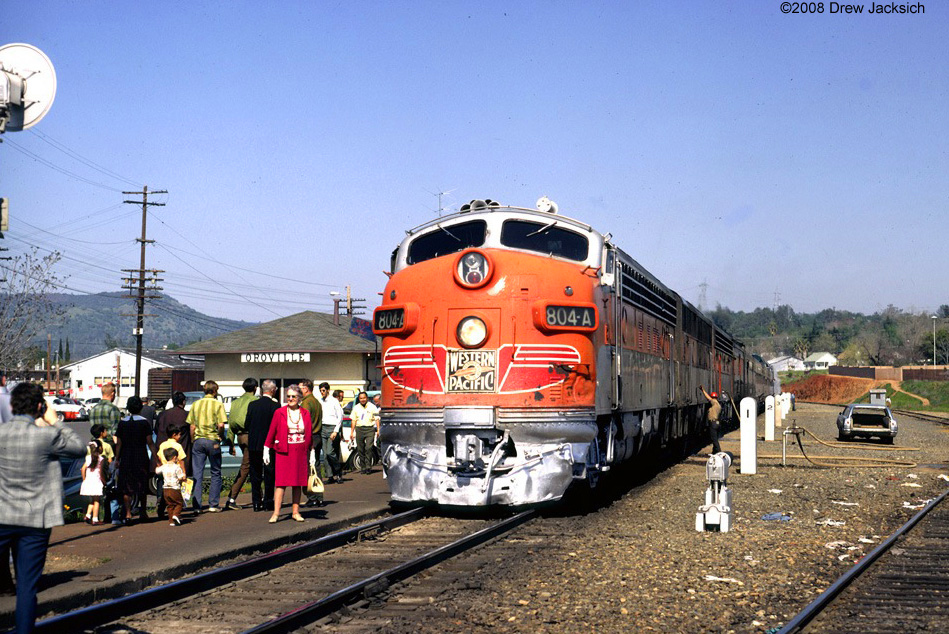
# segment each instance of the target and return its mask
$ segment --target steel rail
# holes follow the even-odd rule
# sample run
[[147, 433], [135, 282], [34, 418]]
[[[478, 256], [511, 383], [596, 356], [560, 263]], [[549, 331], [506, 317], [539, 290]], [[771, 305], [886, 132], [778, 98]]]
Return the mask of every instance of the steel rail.
[[49, 618], [36, 623], [34, 631], [38, 634], [57, 634], [90, 628], [196, 595], [218, 587], [268, 571], [298, 560], [340, 547], [348, 543], [360, 540], [364, 534], [390, 530], [416, 521], [428, 515], [427, 509], [417, 508], [403, 513], [331, 534], [305, 543], [287, 547], [252, 559], [202, 573], [129, 595]]
[[534, 518], [538, 512], [529, 510], [452, 542], [404, 563], [355, 583], [334, 593], [293, 610], [274, 619], [244, 631], [242, 634], [272, 634], [280, 632], [290, 632], [330, 614], [361, 597], [370, 595], [385, 589], [393, 583], [401, 581], [511, 530]]
[[911, 410], [895, 409], [891, 408], [891, 411], [903, 415], [915, 418], [919, 420], [938, 423], [944, 425], [949, 425], [949, 418], [939, 416], [925, 412], [920, 412]]
[[886, 540], [862, 559], [839, 578], [826, 590], [778, 631], [778, 634], [794, 634], [801, 631], [812, 620], [818, 615], [842, 592], [895, 544], [897, 540], [910, 530], [949, 495], [949, 490], [945, 490], [939, 497], [935, 498]]

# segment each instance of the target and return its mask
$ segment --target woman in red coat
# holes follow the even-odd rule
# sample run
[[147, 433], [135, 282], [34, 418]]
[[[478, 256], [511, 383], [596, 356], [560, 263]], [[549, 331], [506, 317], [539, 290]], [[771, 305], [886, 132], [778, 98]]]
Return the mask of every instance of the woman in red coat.
[[[295, 384], [287, 388], [287, 405], [275, 411], [265, 443], [265, 448], [273, 449], [275, 453], [275, 481], [274, 510], [269, 522], [273, 523], [277, 522], [286, 487], [291, 487], [292, 507], [292, 519], [301, 522], [305, 520], [299, 513], [299, 505], [303, 488], [307, 486], [308, 472], [307, 457], [311, 453], [312, 433], [309, 411], [300, 407], [300, 392]], [[269, 452], [264, 451], [264, 462], [269, 464]], [[310, 462], [314, 463], [314, 458], [310, 455]]]

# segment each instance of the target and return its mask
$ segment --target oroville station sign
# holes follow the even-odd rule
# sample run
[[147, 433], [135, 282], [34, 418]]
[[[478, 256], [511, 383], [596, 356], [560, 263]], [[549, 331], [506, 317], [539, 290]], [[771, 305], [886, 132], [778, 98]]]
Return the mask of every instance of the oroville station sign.
[[311, 359], [310, 353], [302, 353], [281, 352], [277, 353], [241, 353], [240, 358], [241, 363], [309, 363]]

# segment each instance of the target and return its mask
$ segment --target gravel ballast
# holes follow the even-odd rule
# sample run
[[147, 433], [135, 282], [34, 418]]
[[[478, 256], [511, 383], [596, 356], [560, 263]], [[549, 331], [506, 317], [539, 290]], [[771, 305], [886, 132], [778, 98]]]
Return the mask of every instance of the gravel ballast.
[[[722, 448], [735, 454], [728, 484], [734, 495], [735, 522], [729, 533], [695, 531], [695, 513], [704, 502], [708, 448], [661, 472], [594, 512], [545, 518], [521, 528], [513, 537], [472, 555], [471, 571], [434, 590], [422, 580], [417, 589], [432, 593], [424, 614], [411, 616], [411, 629], [422, 632], [767, 632], [784, 624], [862, 557], [916, 513], [925, 503], [949, 487], [946, 447], [948, 427], [899, 415], [900, 431], [895, 446], [881, 452], [825, 447], [808, 437], [804, 441], [808, 454], [917, 461], [918, 467], [818, 467], [800, 459], [800, 449], [788, 446], [789, 466], [780, 467], [780, 459], [759, 458], [757, 475], [740, 475], [739, 431], [723, 437]], [[786, 428], [792, 419], [827, 442], [836, 442], [836, 416], [841, 407], [800, 403], [784, 423]], [[774, 442], [764, 443], [763, 415], [758, 417], [758, 454], [781, 455], [781, 427]], [[397, 618], [389, 624], [393, 632], [410, 623]], [[411, 593], [411, 583], [394, 592]]]

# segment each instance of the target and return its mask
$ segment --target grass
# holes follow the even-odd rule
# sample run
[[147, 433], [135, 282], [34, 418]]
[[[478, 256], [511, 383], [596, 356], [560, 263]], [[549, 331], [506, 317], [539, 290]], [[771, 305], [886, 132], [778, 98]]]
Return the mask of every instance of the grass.
[[920, 408], [938, 411], [949, 411], [949, 382], [943, 381], [902, 381], [902, 389], [926, 398], [930, 400], [931, 406], [927, 408]]
[[[928, 406], [923, 406], [920, 400], [902, 392], [896, 392], [890, 383], [884, 384], [884, 388], [893, 408], [921, 411], [936, 411], [949, 412], [949, 382], [941, 381], [902, 381], [901, 389], [928, 399], [932, 403]], [[869, 403], [869, 391], [853, 401], [855, 403]]]
[[797, 370], [791, 370], [789, 371], [777, 373], [782, 386], [791, 385], [797, 382], [802, 381], [812, 376], [819, 375], [828, 375], [828, 370], [809, 370], [803, 371]]

